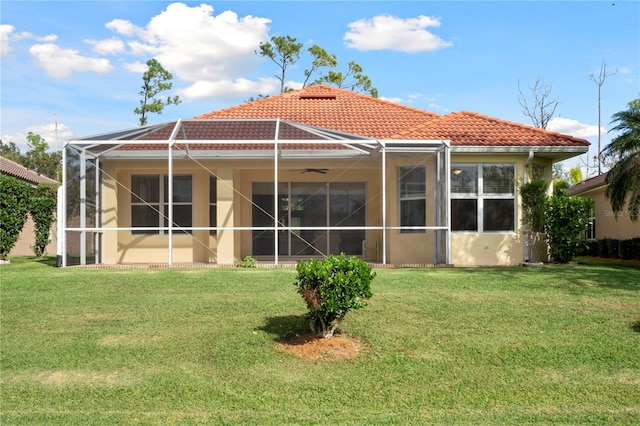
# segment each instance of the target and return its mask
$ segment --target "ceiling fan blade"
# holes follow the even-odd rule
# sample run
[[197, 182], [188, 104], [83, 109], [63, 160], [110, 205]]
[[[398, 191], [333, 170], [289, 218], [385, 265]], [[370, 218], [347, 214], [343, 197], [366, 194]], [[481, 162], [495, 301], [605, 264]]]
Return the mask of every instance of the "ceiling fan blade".
[[328, 171], [328, 169], [307, 169], [308, 172], [312, 172], [322, 174], [326, 174]]
[[289, 169], [289, 171], [298, 171], [302, 174], [303, 173], [313, 173], [326, 174], [328, 171], [328, 169], [321, 169], [311, 168], [308, 168], [304, 169]]

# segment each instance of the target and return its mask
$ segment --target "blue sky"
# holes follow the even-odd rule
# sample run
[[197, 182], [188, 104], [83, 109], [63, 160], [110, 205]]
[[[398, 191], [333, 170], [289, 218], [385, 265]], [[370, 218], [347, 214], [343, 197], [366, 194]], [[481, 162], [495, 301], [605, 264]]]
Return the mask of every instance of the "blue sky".
[[[604, 61], [608, 75], [602, 87], [602, 131], [607, 132], [612, 114], [625, 109], [628, 102], [640, 95], [640, 1], [430, 1], [234, 1], [228, 2], [100, 1], [4, 1], [0, 2], [1, 70], [1, 137], [4, 142], [12, 141], [24, 149], [28, 131], [42, 135], [52, 148], [70, 138], [136, 126], [138, 118], [132, 113], [139, 101], [145, 61], [156, 57], [174, 76], [172, 93], [181, 96], [182, 104], [166, 107], [162, 115], [150, 115], [149, 123], [189, 117], [241, 103], [252, 96], [277, 94], [276, 66], [253, 52], [273, 35], [290, 35], [308, 47], [315, 43], [338, 56], [340, 70], [353, 60], [362, 66], [383, 99], [442, 114], [458, 111], [470, 111], [531, 125], [518, 102], [518, 84], [531, 101], [529, 87], [539, 78], [559, 103], [549, 129], [588, 139], [594, 143], [589, 156], [595, 155], [598, 130], [598, 85], [589, 78], [590, 72], [597, 76]], [[303, 56], [287, 77], [289, 87], [299, 87], [310, 58]], [[603, 147], [615, 135], [603, 133]], [[584, 165], [586, 155], [570, 164]]]

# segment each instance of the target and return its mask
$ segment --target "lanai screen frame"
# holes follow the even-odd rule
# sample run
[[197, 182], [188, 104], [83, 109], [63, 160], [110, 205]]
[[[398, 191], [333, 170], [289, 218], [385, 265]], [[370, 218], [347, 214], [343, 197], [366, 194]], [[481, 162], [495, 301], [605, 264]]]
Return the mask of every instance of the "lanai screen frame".
[[[450, 208], [450, 144], [448, 140], [390, 140], [370, 138], [278, 119], [193, 119], [185, 120], [177, 119], [169, 138], [160, 140], [143, 140], [138, 138], [175, 123], [169, 122], [84, 137], [67, 141], [62, 152], [63, 162], [62, 181], [59, 202], [58, 234], [62, 240], [58, 247], [59, 264], [63, 267], [68, 266], [67, 234], [77, 232], [80, 236], [80, 265], [87, 265], [87, 232], [99, 235], [105, 232], [143, 230], [139, 227], [102, 227], [100, 216], [102, 209], [101, 191], [102, 179], [100, 163], [101, 156], [114, 152], [128, 144], [145, 147], [164, 145], [168, 148], [161, 151], [166, 154], [168, 185], [168, 226], [152, 228], [156, 230], [166, 230], [168, 237], [168, 252], [167, 265], [173, 265], [173, 231], [217, 230], [244, 231], [263, 230], [274, 231], [274, 265], [279, 265], [279, 257], [278, 250], [278, 230], [302, 229], [300, 226], [279, 226], [276, 219], [272, 227], [237, 226], [227, 227], [178, 227], [173, 224], [173, 176], [174, 148], [176, 144], [186, 145], [187, 158], [223, 158], [219, 154], [213, 157], [193, 155], [198, 151], [189, 151], [189, 144], [224, 145], [273, 145], [274, 206], [278, 206], [278, 172], [280, 159], [309, 159], [304, 150], [290, 150], [297, 155], [283, 157], [282, 145], [310, 144], [315, 145], [343, 145], [350, 154], [329, 155], [332, 149], [328, 148], [323, 159], [369, 158], [379, 154], [381, 159], [382, 215], [382, 226], [332, 227], [303, 227], [310, 230], [378, 230], [382, 232], [381, 252], [383, 265], [387, 265], [387, 231], [407, 229], [407, 227], [387, 225], [387, 154], [402, 154], [429, 153], [435, 155], [436, 176], [434, 180], [435, 226], [416, 226], [409, 229], [435, 232], [435, 253], [436, 263], [449, 264], [451, 227]], [[197, 139], [179, 139], [183, 123], [190, 121], [244, 122], [255, 121], [275, 121], [275, 132], [272, 139], [261, 140]], [[79, 152], [79, 227], [71, 227], [67, 222], [68, 180], [67, 165], [69, 148]], [[87, 163], [90, 159], [95, 161], [95, 183], [96, 223], [100, 226], [87, 227]], [[279, 134], [281, 123], [291, 125], [320, 138], [299, 140], [280, 139]], [[96, 239], [95, 253], [101, 252], [100, 242]], [[116, 157], [122, 159], [134, 159], [138, 157], [128, 157], [123, 150], [123, 155]], [[251, 156], [257, 159], [270, 158], [264, 155]], [[97, 254], [94, 263], [100, 263]], [[153, 153], [161, 152], [154, 148]], [[259, 150], [262, 154], [268, 150]]]

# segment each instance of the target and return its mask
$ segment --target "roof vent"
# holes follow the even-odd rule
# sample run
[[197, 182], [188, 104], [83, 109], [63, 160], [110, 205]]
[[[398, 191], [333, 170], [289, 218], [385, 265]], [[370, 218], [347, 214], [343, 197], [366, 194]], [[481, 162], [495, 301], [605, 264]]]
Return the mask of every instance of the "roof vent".
[[335, 94], [319, 94], [309, 93], [307, 94], [301, 94], [300, 97], [301, 100], [333, 100], [337, 99]]

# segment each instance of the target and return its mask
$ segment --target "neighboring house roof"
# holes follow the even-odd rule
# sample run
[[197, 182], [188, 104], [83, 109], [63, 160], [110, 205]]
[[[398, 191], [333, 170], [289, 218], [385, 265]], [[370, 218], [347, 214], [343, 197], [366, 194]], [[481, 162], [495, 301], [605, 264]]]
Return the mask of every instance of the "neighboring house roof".
[[256, 118], [278, 118], [380, 139], [401, 139], [416, 140], [442, 139], [449, 140], [452, 146], [460, 146], [573, 147], [589, 147], [589, 141], [558, 133], [494, 118], [471, 112], [460, 112], [442, 115], [404, 106], [353, 92], [326, 86], [313, 85], [303, 89], [196, 116], [197, 119], [210, 119], [233, 118], [241, 119]]
[[606, 186], [605, 182], [608, 172], [607, 172], [580, 182], [568, 189], [567, 194], [571, 196], [580, 195], [595, 189]]
[[41, 183], [60, 183], [55, 180], [51, 179], [6, 158], [0, 156], [0, 173], [15, 177], [34, 185]]

